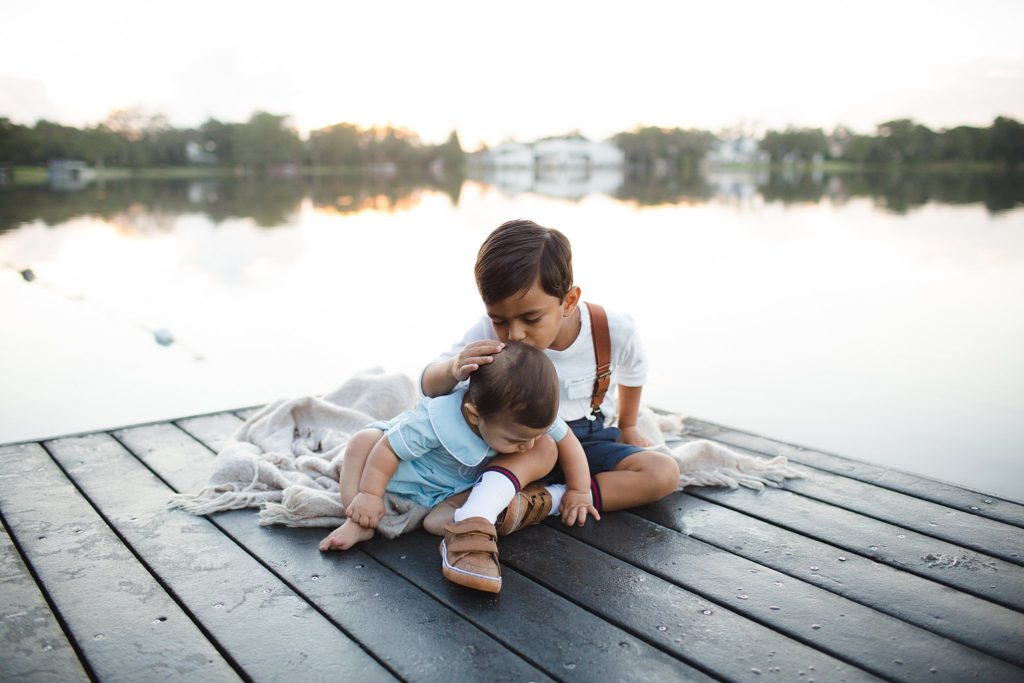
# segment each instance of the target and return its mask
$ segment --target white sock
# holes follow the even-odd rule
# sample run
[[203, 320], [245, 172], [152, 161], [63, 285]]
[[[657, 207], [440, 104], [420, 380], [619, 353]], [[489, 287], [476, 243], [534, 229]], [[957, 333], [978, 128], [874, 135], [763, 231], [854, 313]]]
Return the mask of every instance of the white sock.
[[548, 491], [552, 498], [552, 508], [548, 516], [555, 516], [559, 514], [559, 507], [563, 496], [567, 489], [566, 485], [562, 484], [551, 484], [544, 487]]
[[472, 517], [483, 517], [493, 524], [501, 512], [505, 510], [516, 494], [516, 487], [507, 476], [495, 471], [485, 471], [481, 477], [479, 482], [475, 484], [465, 504], [454, 512], [453, 521], [459, 522]]

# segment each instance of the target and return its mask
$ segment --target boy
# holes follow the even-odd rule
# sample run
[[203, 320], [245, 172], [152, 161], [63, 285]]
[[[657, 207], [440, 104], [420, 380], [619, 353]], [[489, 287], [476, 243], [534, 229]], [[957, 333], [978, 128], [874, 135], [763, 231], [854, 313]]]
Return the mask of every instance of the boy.
[[[508, 343], [522, 342], [543, 350], [556, 366], [560, 384], [559, 416], [567, 422], [582, 444], [589, 463], [593, 503], [599, 512], [628, 508], [656, 501], [677, 489], [679, 478], [678, 464], [669, 456], [652, 450], [636, 426], [642, 386], [646, 379], [647, 360], [631, 318], [611, 311], [607, 316], [611, 353], [611, 371], [617, 383], [619, 429], [605, 427], [603, 410], [591, 406], [597, 374], [590, 308], [580, 300], [580, 288], [573, 283], [570, 242], [561, 233], [524, 219], [506, 222], [491, 233], [480, 248], [475, 268], [476, 281], [487, 313], [451, 350], [426, 367], [421, 377], [421, 389], [425, 396], [441, 396], [451, 391], [481, 367], [492, 362]], [[555, 486], [534, 485], [521, 490], [517, 482], [531, 482], [547, 475], [535, 466], [513, 472], [511, 495], [508, 486], [491, 485], [482, 479], [469, 493], [460, 495], [435, 509], [438, 518], [453, 514], [457, 520], [477, 510], [509, 505], [498, 533], [507, 533], [544, 518], [562, 492]], [[560, 480], [556, 469], [552, 481]]]
[[[584, 523], [587, 514], [596, 514], [589, 497], [587, 462], [582, 448], [563, 420], [558, 419], [559, 391], [556, 370], [542, 352], [526, 344], [512, 344], [495, 361], [475, 374], [469, 386], [442, 397], [422, 399], [418, 406], [386, 422], [376, 422], [354, 435], [346, 450], [340, 478], [340, 493], [348, 520], [320, 543], [320, 550], [345, 550], [372, 537], [385, 511], [383, 497], [386, 492], [407, 498], [427, 508], [471, 487], [484, 465], [484, 476], [506, 464], [515, 467], [520, 459], [537, 460], [539, 469], [550, 470], [557, 463], [581, 491], [581, 496], [564, 495], [561, 508], [564, 523]], [[428, 516], [424, 524], [427, 530], [445, 537], [441, 545], [444, 575], [453, 582], [489, 592], [499, 592], [501, 585], [494, 524], [498, 510], [493, 515], [474, 515], [448, 525]]]

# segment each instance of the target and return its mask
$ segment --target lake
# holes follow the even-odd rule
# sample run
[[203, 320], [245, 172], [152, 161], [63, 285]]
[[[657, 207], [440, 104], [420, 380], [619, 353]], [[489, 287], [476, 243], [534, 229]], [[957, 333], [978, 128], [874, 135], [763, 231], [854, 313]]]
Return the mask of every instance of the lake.
[[[585, 298], [633, 314], [650, 355], [652, 371], [644, 396], [654, 406], [1024, 501], [1024, 185], [1019, 178], [970, 174], [840, 174], [792, 173], [721, 173], [652, 182], [593, 176], [537, 178], [530, 173], [452, 180], [326, 176], [276, 180], [221, 179], [108, 182], [61, 190], [44, 187], [0, 187], [0, 297], [5, 325], [0, 340], [0, 444], [264, 403], [274, 398], [326, 392], [360, 369], [377, 366], [414, 375], [483, 313], [471, 274], [476, 251], [488, 232], [506, 219], [525, 217], [563, 231], [573, 243], [576, 278]], [[175, 340], [165, 347], [154, 340], [157, 331]]]

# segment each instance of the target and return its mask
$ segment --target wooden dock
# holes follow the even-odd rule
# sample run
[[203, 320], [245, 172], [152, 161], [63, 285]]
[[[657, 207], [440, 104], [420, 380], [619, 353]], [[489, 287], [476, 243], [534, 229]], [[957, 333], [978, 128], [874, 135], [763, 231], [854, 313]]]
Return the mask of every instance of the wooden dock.
[[792, 681], [1022, 681], [1024, 671], [1024, 505], [936, 481], [690, 419], [685, 438], [711, 438], [746, 452], [787, 455], [807, 477], [761, 493], [694, 488], [637, 511], [611, 514], [579, 531], [549, 522], [501, 540], [504, 589], [498, 597], [450, 585], [440, 576], [438, 539], [419, 532], [391, 541], [376, 539], [349, 552], [321, 554], [316, 547], [326, 530], [259, 527], [252, 509], [201, 518], [164, 508], [170, 494], [203, 486], [214, 452], [247, 413], [237, 411], [40, 442], [0, 446], [1, 583], [0, 588], [0, 679], [14, 681], [282, 680], [549, 681], [787, 680]]

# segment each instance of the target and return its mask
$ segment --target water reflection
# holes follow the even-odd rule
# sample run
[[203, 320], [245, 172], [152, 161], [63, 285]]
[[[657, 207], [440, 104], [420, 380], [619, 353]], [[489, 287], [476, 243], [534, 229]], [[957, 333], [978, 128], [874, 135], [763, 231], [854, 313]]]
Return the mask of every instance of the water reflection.
[[692, 172], [663, 176], [630, 174], [618, 169], [579, 169], [554, 173], [522, 169], [493, 170], [477, 175], [478, 179], [493, 185], [509, 196], [530, 192], [541, 195], [576, 200], [588, 195], [603, 194], [641, 206], [650, 206], [699, 203], [719, 199], [743, 203], [758, 197], [769, 203], [821, 202], [825, 199], [839, 205], [854, 197], [869, 197], [881, 208], [897, 213], [903, 213], [931, 202], [958, 204], [982, 203], [990, 212], [1006, 211], [1024, 203], [1024, 177], [1018, 174], [994, 173], [884, 171], [880, 172], [829, 172], [814, 168], [806, 169]]
[[[290, 178], [230, 178], [91, 182], [77, 190], [33, 186], [0, 188], [0, 232], [37, 220], [52, 226], [84, 214], [99, 217], [130, 230], [143, 231], [164, 228], [175, 215], [200, 212], [216, 223], [233, 218], [248, 218], [262, 228], [292, 223], [302, 201], [308, 198], [317, 209], [346, 215], [368, 210], [394, 212], [415, 208], [424, 190], [444, 192], [456, 206], [462, 193], [463, 177], [351, 175], [326, 175]], [[741, 206], [756, 201], [785, 204], [830, 202], [839, 206], [854, 198], [868, 197], [880, 208], [900, 215], [931, 202], [950, 204], [983, 204], [990, 213], [1006, 211], [1024, 204], [1024, 178], [1017, 174], [876, 172], [872, 173], [837, 173], [818, 170], [753, 171], [694, 173], [655, 178], [626, 174], [618, 168], [535, 171], [528, 169], [493, 171], [475, 177], [511, 197], [528, 193], [573, 201], [592, 195], [606, 195], [637, 206], [682, 205], [721, 200]]]
[[37, 220], [53, 227], [79, 216], [95, 216], [130, 230], [145, 231], [170, 225], [168, 219], [187, 213], [203, 213], [216, 224], [234, 218], [248, 218], [261, 227], [272, 227], [291, 223], [303, 200], [310, 199], [315, 207], [338, 213], [355, 213], [366, 210], [394, 211], [413, 208], [424, 190], [441, 190], [456, 204], [461, 190], [462, 178], [444, 179], [429, 177], [334, 175], [284, 179], [255, 178], [237, 179], [230, 178], [145, 180], [128, 180], [91, 183], [77, 191], [55, 191], [45, 186], [19, 186], [0, 189], [0, 232]]

